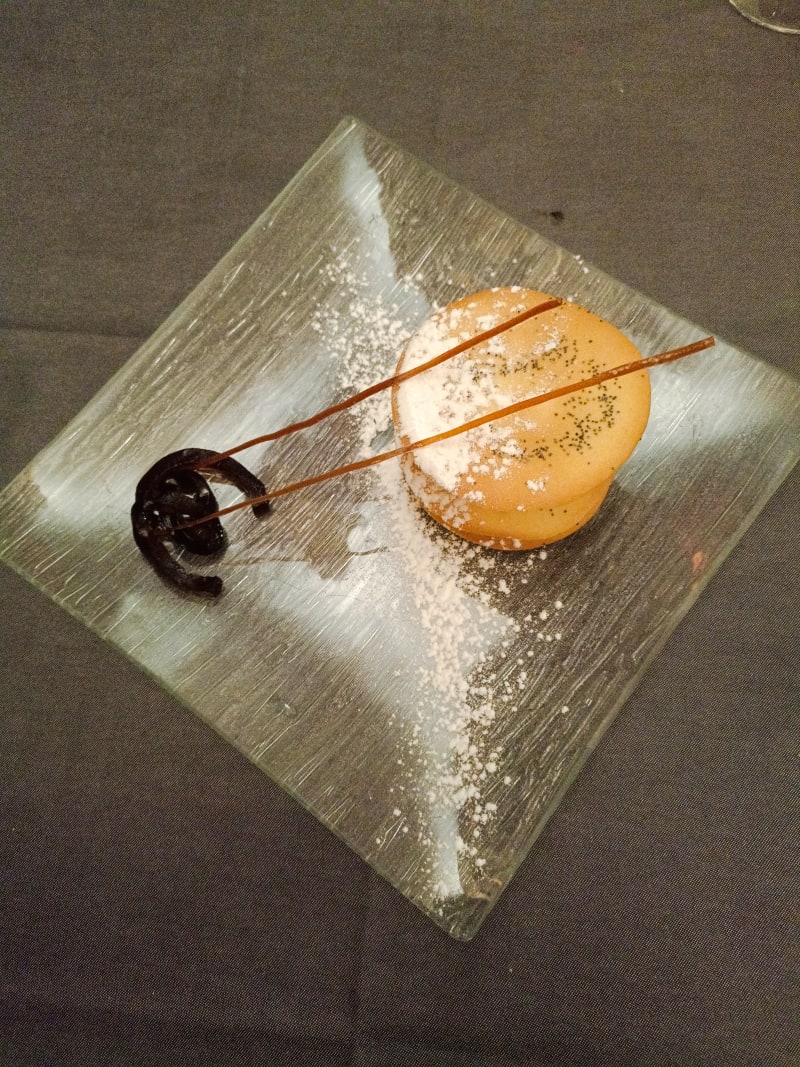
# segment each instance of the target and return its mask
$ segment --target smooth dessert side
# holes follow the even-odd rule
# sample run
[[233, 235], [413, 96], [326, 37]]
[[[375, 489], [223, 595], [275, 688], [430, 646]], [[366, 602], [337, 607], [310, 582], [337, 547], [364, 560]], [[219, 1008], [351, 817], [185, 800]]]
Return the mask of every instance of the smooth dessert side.
[[[644, 369], [550, 401], [400, 457], [407, 482], [423, 508], [446, 528], [466, 539], [492, 549], [513, 550], [530, 549], [562, 539], [579, 530], [598, 511], [618, 470], [630, 456], [646, 428], [650, 407], [650, 382]], [[402, 445], [437, 434], [536, 394], [545, 393], [642, 357], [630, 340], [614, 326], [575, 304], [565, 302], [411, 379], [392, 386], [392, 410], [397, 433]], [[410, 340], [397, 365], [399, 374], [547, 299], [546, 294], [513, 286], [474, 293], [434, 313]]]

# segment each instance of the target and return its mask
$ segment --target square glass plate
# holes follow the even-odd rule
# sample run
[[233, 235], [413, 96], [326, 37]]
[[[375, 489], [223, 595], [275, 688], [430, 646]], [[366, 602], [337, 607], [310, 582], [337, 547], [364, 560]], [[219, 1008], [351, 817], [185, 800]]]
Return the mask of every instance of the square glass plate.
[[[544, 552], [499, 554], [470, 547], [423, 518], [408, 495], [396, 461], [280, 499], [265, 520], [241, 511], [226, 521], [232, 546], [210, 570], [223, 576], [226, 591], [215, 603], [183, 597], [162, 584], [132, 543], [129, 514], [137, 479], [159, 456], [187, 446], [221, 449], [303, 417], [391, 373], [404, 340], [435, 306], [491, 285], [518, 284], [576, 299], [619, 326], [647, 355], [697, 339], [703, 332], [502, 214], [353, 119], [343, 121], [270, 207], [172, 316], [78, 416], [0, 495], [0, 556], [70, 612], [141, 665], [290, 793], [450, 935], [472, 938], [575, 775], [660, 647], [799, 456], [800, 387], [782, 373], [727, 345], [652, 372], [653, 412], [645, 437], [595, 519], [582, 532]], [[389, 398], [383, 394], [304, 433], [245, 453], [242, 460], [273, 487], [390, 446]]]

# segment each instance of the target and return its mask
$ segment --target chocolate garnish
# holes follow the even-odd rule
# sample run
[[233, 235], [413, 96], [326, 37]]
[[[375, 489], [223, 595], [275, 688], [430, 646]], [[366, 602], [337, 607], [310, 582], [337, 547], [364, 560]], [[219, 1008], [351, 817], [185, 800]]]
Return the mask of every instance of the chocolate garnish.
[[172, 553], [172, 546], [203, 556], [222, 556], [228, 544], [227, 533], [216, 515], [219, 508], [218, 501], [202, 471], [236, 486], [249, 498], [257, 498], [253, 508], [254, 514], [262, 515], [271, 509], [264, 484], [238, 461], [227, 457], [210, 464], [218, 454], [211, 450], [191, 448], [170, 453], [153, 464], [138, 483], [131, 515], [134, 540], [145, 558], [163, 579], [183, 592], [218, 597], [224, 586], [219, 576], [198, 574], [187, 570]]

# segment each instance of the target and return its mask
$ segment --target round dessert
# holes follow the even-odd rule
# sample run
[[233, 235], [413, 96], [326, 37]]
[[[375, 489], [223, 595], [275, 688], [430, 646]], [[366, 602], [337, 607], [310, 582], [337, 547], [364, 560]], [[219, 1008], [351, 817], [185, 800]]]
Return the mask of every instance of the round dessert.
[[[566, 537], [580, 529], [598, 511], [618, 470], [630, 456], [646, 428], [650, 406], [650, 382], [644, 369], [495, 420], [462, 434], [405, 454], [401, 460], [408, 484], [424, 509], [438, 522], [465, 539], [493, 549], [531, 549]], [[482, 415], [642, 358], [632, 342], [614, 326], [575, 304], [565, 302], [459, 354], [436, 367], [392, 387], [392, 412], [399, 440], [404, 445], [450, 430]], [[435, 312], [411, 338], [397, 365], [397, 374], [414, 367], [548, 299], [549, 294], [513, 287], [478, 292]]]

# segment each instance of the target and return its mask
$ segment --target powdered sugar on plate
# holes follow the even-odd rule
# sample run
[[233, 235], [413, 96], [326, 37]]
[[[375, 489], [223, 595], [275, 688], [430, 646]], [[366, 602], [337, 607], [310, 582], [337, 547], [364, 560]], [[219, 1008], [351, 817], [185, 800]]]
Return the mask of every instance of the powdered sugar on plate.
[[[383, 599], [386, 656], [396, 677], [391, 714], [398, 742], [389, 791], [393, 803], [378, 819], [373, 840], [377, 853], [414, 846], [415, 871], [441, 900], [462, 896], [483, 899], [493, 892], [493, 836], [503, 816], [503, 799], [513, 782], [506, 769], [506, 752], [499, 738], [508, 731], [509, 720], [521, 713], [537, 678], [531, 659], [516, 651], [530, 626], [508, 609], [522, 591], [534, 594], [531, 572], [546, 559], [546, 552], [515, 555], [514, 561], [456, 538], [425, 516], [409, 492], [396, 458], [364, 475], [364, 497], [359, 521], [350, 532], [351, 578]], [[412, 279], [400, 280], [389, 299], [370, 290], [370, 278], [355, 274], [341, 255], [335, 268], [326, 267], [339, 297], [339, 304], [321, 306], [314, 322], [337, 366], [338, 393], [347, 396], [391, 375], [409, 337], [431, 311]], [[385, 451], [395, 445], [388, 389], [356, 407], [355, 459]], [[458, 315], [449, 315], [446, 331], [424, 329], [413, 357], [419, 363], [452, 346], [459, 330]], [[414, 380], [417, 404], [440, 406], [442, 382], [432, 372]], [[458, 475], [434, 449], [425, 449], [443, 479]], [[452, 416], [461, 419], [472, 401], [451, 391]], [[550, 644], [556, 639], [541, 617], [536, 619]], [[490, 402], [501, 406], [506, 400], [498, 389]], [[536, 614], [553, 606], [536, 605]], [[513, 441], [509, 439], [507, 455], [513, 455]]]

